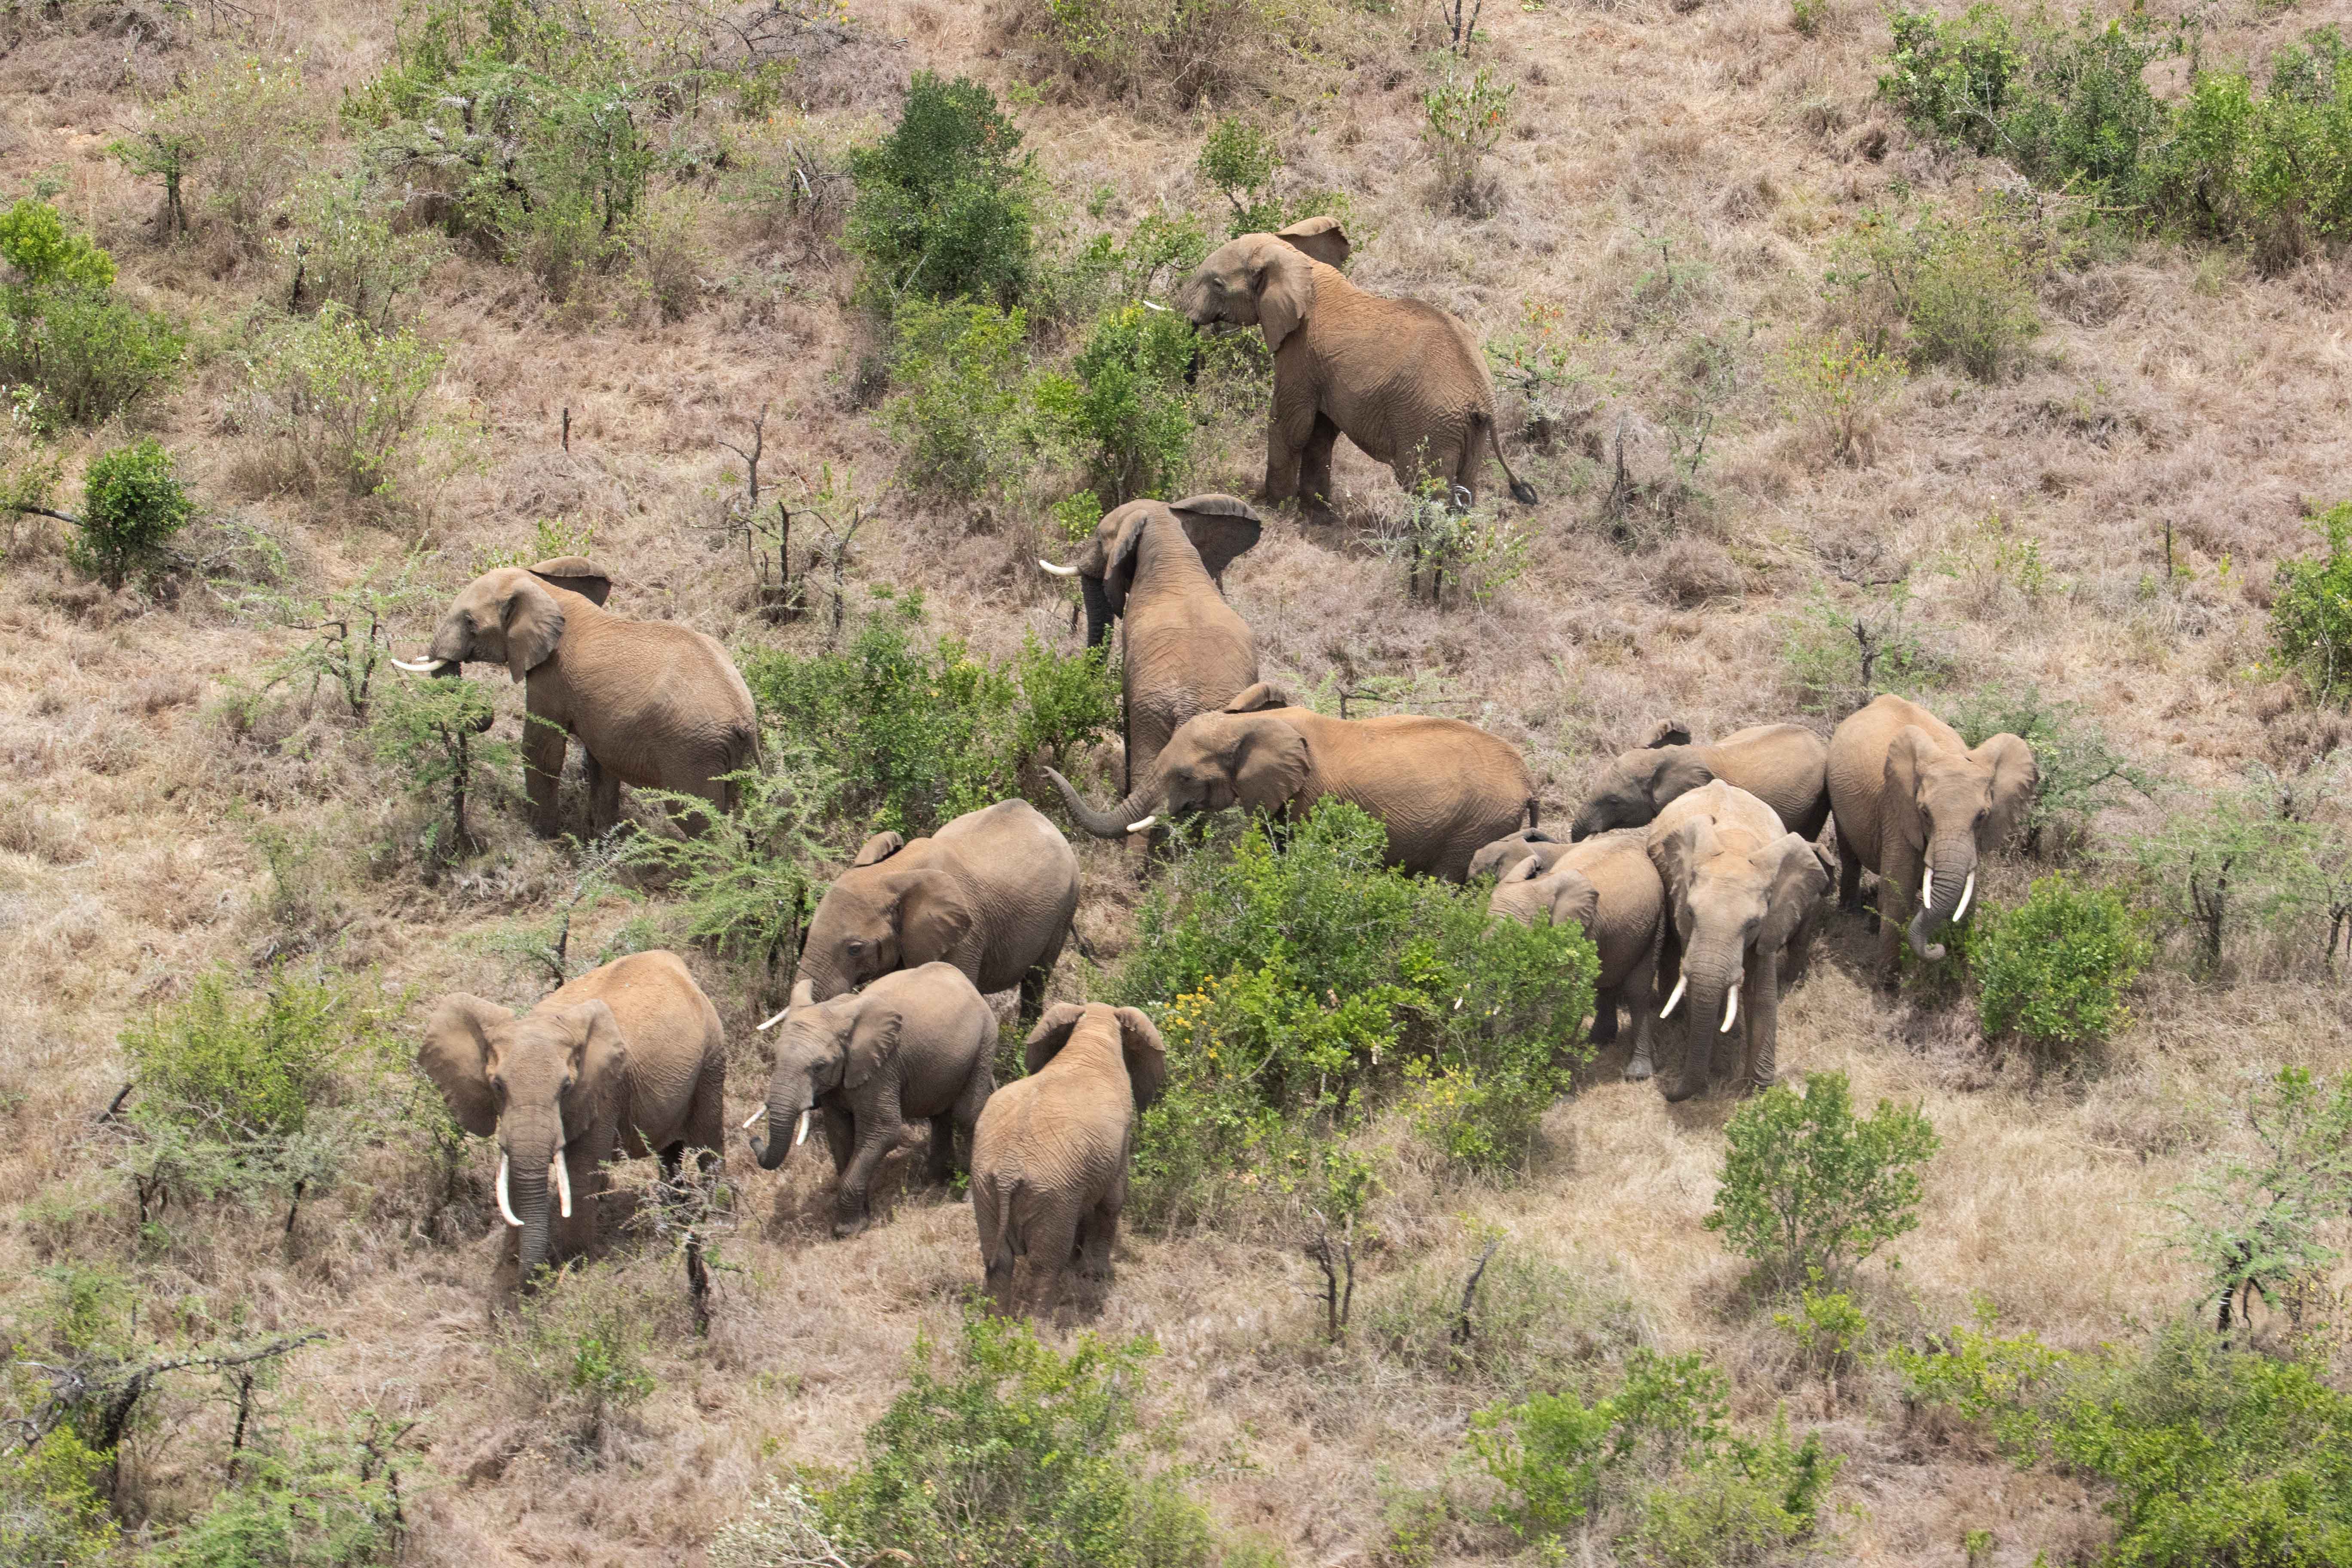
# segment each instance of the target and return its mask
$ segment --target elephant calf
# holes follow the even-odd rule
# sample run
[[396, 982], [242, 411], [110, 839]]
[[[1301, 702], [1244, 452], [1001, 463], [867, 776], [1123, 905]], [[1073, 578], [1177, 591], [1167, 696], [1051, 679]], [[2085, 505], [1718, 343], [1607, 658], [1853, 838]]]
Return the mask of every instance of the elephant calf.
[[1075, 1259], [1087, 1278], [1108, 1281], [1118, 1223], [1125, 1200], [1136, 1118], [1156, 1100], [1165, 1082], [1164, 1045], [1150, 1019], [1136, 1008], [1061, 1003], [1047, 1010], [1024, 1044], [1025, 1077], [995, 1092], [982, 1112], [974, 1140], [971, 1187], [986, 1282], [1000, 1313], [1016, 1310], [1015, 1261], [1029, 1259], [1030, 1301], [1049, 1310], [1055, 1305], [1065, 1270]]
[[764, 1109], [768, 1138], [752, 1137], [753, 1152], [762, 1170], [778, 1170], [820, 1113], [838, 1177], [834, 1236], [844, 1238], [862, 1231], [870, 1221], [869, 1191], [875, 1173], [910, 1121], [931, 1123], [927, 1178], [945, 1182], [953, 1169], [955, 1134], [970, 1140], [993, 1087], [992, 1059], [997, 1031], [994, 1014], [970, 979], [950, 963], [935, 962], [880, 977], [859, 992], [814, 1004], [806, 980], [797, 984], [789, 1008], [760, 1027], [782, 1024]]
[[603, 1165], [616, 1153], [660, 1155], [667, 1173], [675, 1173], [688, 1149], [720, 1157], [724, 1093], [724, 1039], [719, 1014], [677, 954], [655, 951], [625, 957], [575, 979], [520, 1015], [468, 993], [445, 994], [429, 1016], [418, 1060], [465, 1131], [499, 1140], [498, 1204], [513, 1242], [520, 1279], [528, 1289], [542, 1266], [592, 1254], [603, 1245], [607, 1192]]
[[1471, 858], [1467, 875], [1472, 881], [1486, 877], [1502, 878], [1530, 859], [1538, 865], [1538, 875], [1549, 871], [1571, 846], [1539, 828], [1529, 827], [1484, 845]]
[[1570, 837], [1576, 839], [1613, 829], [1645, 826], [1674, 799], [1718, 778], [1770, 805], [1789, 829], [1810, 841], [1818, 837], [1831, 812], [1825, 774], [1828, 747], [1817, 734], [1801, 725], [1782, 723], [1749, 727], [1711, 743], [1692, 744], [1690, 730], [1677, 720], [1661, 721], [1642, 747], [1621, 753], [1609, 764], [1572, 821]]
[[1622, 999], [1632, 1010], [1635, 1042], [1623, 1076], [1638, 1082], [1654, 1073], [1651, 1026], [1664, 900], [1663, 883], [1648, 854], [1646, 834], [1633, 829], [1597, 835], [1573, 846], [1539, 846], [1562, 851], [1555, 858], [1528, 854], [1505, 872], [1490, 895], [1489, 914], [1532, 924], [1547, 918], [1552, 924], [1578, 923], [1594, 942], [1600, 962], [1591, 1039], [1603, 1046], [1616, 1039], [1618, 1005]]

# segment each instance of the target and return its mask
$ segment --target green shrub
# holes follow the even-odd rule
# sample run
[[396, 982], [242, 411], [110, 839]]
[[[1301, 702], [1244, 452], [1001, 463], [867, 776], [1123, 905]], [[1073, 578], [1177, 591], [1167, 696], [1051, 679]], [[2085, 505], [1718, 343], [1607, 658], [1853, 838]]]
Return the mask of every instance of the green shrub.
[[1912, 590], [1907, 583], [1897, 583], [1882, 591], [1864, 589], [1859, 604], [1843, 603], [1821, 589], [1801, 608], [1780, 619], [1786, 678], [1804, 710], [1842, 718], [1886, 690], [1917, 689], [1939, 681], [1948, 671], [1944, 659], [1928, 644], [1911, 619]]
[[1969, 965], [1980, 984], [1979, 1019], [1989, 1039], [2014, 1032], [2039, 1054], [2071, 1052], [2101, 1045], [2129, 1021], [2122, 997], [2151, 956], [2137, 917], [2120, 897], [2109, 889], [2084, 887], [2061, 875], [2036, 880], [2023, 904], [2012, 910], [1983, 909], [1969, 945]]
[[2299, 671], [2316, 700], [2339, 703], [2352, 698], [2352, 500], [2329, 508], [2314, 523], [2326, 547], [2322, 556], [2284, 558], [2276, 568], [2271, 618], [2272, 637], [2283, 662]]
[[1887, 1241], [1916, 1228], [1922, 1183], [1912, 1168], [1932, 1157], [1940, 1142], [1924, 1116], [1885, 1101], [1868, 1119], [1856, 1119], [1843, 1073], [1809, 1073], [1803, 1096], [1778, 1084], [1736, 1110], [1726, 1126], [1727, 1152], [1716, 1205], [1703, 1224], [1761, 1266], [1768, 1278], [1785, 1285], [1814, 1278], [1838, 1281]]
[[450, 861], [479, 847], [469, 817], [469, 804], [478, 792], [506, 790], [500, 779], [520, 764], [520, 748], [488, 733], [495, 717], [495, 704], [485, 683], [455, 677], [402, 680], [378, 689], [367, 719], [367, 737], [377, 761], [393, 770], [402, 790], [429, 814], [418, 846], [428, 862]]
[[70, 1426], [54, 1429], [37, 1445], [0, 1458], [0, 1560], [43, 1568], [93, 1568], [110, 1559], [119, 1530], [98, 1484], [108, 1467], [108, 1456], [92, 1452]]
[[659, 1385], [648, 1361], [659, 1325], [659, 1310], [639, 1280], [614, 1264], [573, 1267], [560, 1284], [526, 1299], [492, 1342], [492, 1357], [550, 1428], [583, 1450], [597, 1445], [614, 1417], [644, 1403]]
[[1188, 111], [1207, 100], [1265, 89], [1276, 56], [1303, 41], [1315, 10], [1294, 0], [1045, 0], [1031, 8], [1043, 42], [1072, 77], [1108, 91], [1134, 97], [1165, 95]]
[[1862, 466], [1874, 456], [1874, 436], [1881, 409], [1902, 390], [1906, 374], [1901, 361], [1869, 343], [1838, 332], [1792, 338], [1786, 351], [1780, 387], [1789, 416], [1813, 436], [1837, 462]]
[[1979, 380], [1993, 381], [2018, 360], [2026, 343], [2041, 331], [2032, 269], [2018, 224], [1997, 200], [1987, 200], [1975, 214], [1957, 217], [1929, 205], [1906, 226], [1882, 213], [1872, 213], [1835, 247], [1827, 284], [1833, 306], [1875, 351], [1898, 347], [1892, 323], [1905, 323], [1899, 347], [1915, 367], [1949, 363]]
[[175, 477], [173, 459], [155, 439], [146, 437], [96, 458], [86, 471], [83, 511], [67, 550], [74, 567], [118, 590], [134, 572], [154, 573], [166, 562], [170, 543], [197, 510]]
[[1774, 1325], [1791, 1334], [1807, 1368], [1822, 1376], [1831, 1405], [1836, 1404], [1838, 1378], [1858, 1368], [1863, 1343], [1872, 1329], [1867, 1316], [1846, 1291], [1829, 1289], [1817, 1276], [1801, 1289], [1797, 1311], [1773, 1313]]
[[942, 300], [961, 299], [1009, 309], [1028, 288], [1034, 261], [1032, 156], [1021, 152], [1022, 133], [1003, 112], [988, 88], [961, 77], [950, 82], [921, 70], [912, 79], [899, 123], [883, 142], [852, 153], [849, 168], [857, 190], [846, 221], [845, 243], [866, 266], [867, 298], [888, 310], [908, 294]]
[[899, 596], [877, 588], [875, 605], [845, 647], [804, 657], [776, 649], [752, 656], [743, 671], [767, 724], [791, 734], [823, 738], [840, 779], [835, 813], [857, 834], [894, 827], [914, 837], [954, 817], [1018, 794], [1022, 770], [1040, 750], [1062, 761], [1111, 731], [1118, 721], [1118, 684], [1098, 650], [1056, 655], [1031, 639], [1010, 668], [975, 658], [959, 639], [940, 637], [926, 648], [917, 641], [926, 613], [919, 592]]
[[363, 1428], [348, 1436], [300, 1432], [241, 1449], [233, 1483], [214, 1495], [203, 1511], [140, 1560], [142, 1568], [372, 1568], [401, 1560], [404, 1533], [397, 1481], [373, 1433]]
[[111, 258], [84, 237], [68, 232], [54, 206], [28, 197], [0, 216], [0, 254], [16, 276], [0, 288], [0, 384], [37, 391], [41, 415], [85, 425], [99, 424], [161, 388], [180, 363], [185, 341], [163, 316], [136, 310], [111, 298], [114, 267]]
[[1482, 66], [1466, 78], [1449, 65], [1443, 79], [1424, 90], [1423, 99], [1425, 124], [1422, 139], [1433, 152], [1438, 191], [1455, 211], [1481, 216], [1492, 206], [1492, 195], [1483, 176], [1484, 164], [1508, 126], [1517, 83], [1496, 81], [1488, 68]]
[[146, 106], [140, 131], [110, 149], [133, 173], [163, 181], [163, 202], [158, 230], [166, 238], [186, 226], [190, 183], [199, 209], [218, 218], [241, 243], [252, 246], [269, 225], [280, 198], [300, 174], [306, 151], [316, 145], [325, 128], [310, 103], [300, 57], [277, 61], [248, 56], [218, 59], [184, 74], [173, 93]]
[[287, 300], [291, 310], [337, 308], [377, 332], [388, 331], [448, 247], [445, 237], [426, 228], [396, 233], [392, 224], [387, 193], [365, 174], [328, 174], [299, 187], [289, 205], [290, 228], [271, 244], [290, 272]]
[[1188, 321], [1172, 311], [1129, 304], [1097, 318], [1068, 373], [1041, 376], [1033, 395], [1046, 427], [1076, 449], [1084, 482], [1108, 510], [1141, 496], [1179, 494], [1181, 477], [1188, 462], [1197, 426], [1187, 375], [1194, 353], [1194, 332]]
[[2137, 865], [2139, 898], [2154, 915], [2158, 931], [2187, 937], [2195, 968], [2213, 973], [2234, 945], [2248, 962], [2288, 970], [2317, 961], [2332, 963], [2339, 907], [2347, 902], [2340, 871], [2347, 847], [2342, 829], [2313, 808], [2332, 791], [2336, 779], [2332, 763], [2312, 779], [2287, 781], [2257, 765], [2235, 786], [2209, 790], [2181, 803], [2153, 834], [2135, 840], [2126, 851]]
[[1202, 179], [1220, 193], [1233, 208], [1228, 232], [1233, 236], [1276, 230], [1286, 225], [1283, 208], [1273, 194], [1275, 176], [1285, 162], [1272, 135], [1244, 115], [1230, 114], [1221, 117], [1209, 131], [1195, 167]]
[[248, 363], [249, 376], [267, 399], [277, 433], [293, 447], [310, 493], [381, 500], [392, 498], [413, 472], [416, 444], [433, 430], [425, 405], [446, 356], [409, 329], [379, 333], [340, 304], [329, 304], [313, 318], [290, 324]]
[[111, 256], [84, 236], [68, 231], [57, 209], [43, 200], [23, 197], [0, 217], [0, 258], [15, 270], [21, 284], [36, 288], [61, 287], [102, 292], [111, 288], [116, 270]]
[[1039, 1339], [1028, 1324], [974, 1312], [967, 1315], [953, 1360], [944, 1373], [935, 1369], [929, 1342], [918, 1341], [908, 1386], [866, 1431], [864, 1463], [815, 1499], [824, 1532], [853, 1562], [893, 1553], [923, 1563], [982, 1563], [1007, 1568], [1058, 1568], [1083, 1563], [1112, 1568], [1171, 1568], [1218, 1562], [1217, 1543], [1205, 1511], [1171, 1476], [1145, 1468], [1150, 1431], [1139, 1423], [1135, 1406], [1152, 1345], [1148, 1339], [1109, 1343], [1081, 1332], [1066, 1355]]
[[1503, 516], [1491, 500], [1472, 507], [1454, 506], [1443, 480], [1432, 479], [1417, 493], [1406, 496], [1401, 512], [1381, 516], [1368, 531], [1381, 552], [1405, 569], [1408, 599], [1425, 594], [1431, 605], [1442, 607], [1451, 599], [1457, 606], [1464, 598], [1485, 606], [1523, 576], [1534, 537], [1527, 526]]
[[2248, 1312], [2255, 1294], [2275, 1308], [2285, 1305], [2300, 1319], [2304, 1303], [2297, 1294], [2324, 1279], [2341, 1256], [2327, 1236], [2352, 1203], [2352, 1079], [2340, 1079], [2332, 1086], [2302, 1068], [2287, 1068], [2250, 1089], [2242, 1110], [2255, 1142], [2252, 1152], [2223, 1153], [2176, 1192], [2169, 1205], [2183, 1225], [2175, 1245], [2207, 1271], [2207, 1300], [2216, 1302], [2221, 1328]]
[[991, 305], [961, 301], [941, 304], [909, 299], [900, 305], [891, 373], [902, 389], [885, 408], [885, 422], [906, 447], [903, 463], [908, 477], [919, 487], [942, 496], [971, 500], [1000, 497], [1031, 466], [1034, 438], [1028, 424], [1026, 323], [1022, 310], [1001, 311]]
[[2040, 783], [2021, 826], [2021, 843], [2027, 854], [2049, 857], [2084, 839], [2095, 813], [2119, 801], [2126, 788], [2147, 797], [2157, 785], [2156, 773], [2113, 749], [2102, 726], [2081, 704], [2045, 698], [2035, 684], [2018, 688], [1989, 684], [1961, 698], [1948, 710], [1948, 720], [1971, 748], [1998, 733], [2012, 733], [2026, 741], [2033, 749]]

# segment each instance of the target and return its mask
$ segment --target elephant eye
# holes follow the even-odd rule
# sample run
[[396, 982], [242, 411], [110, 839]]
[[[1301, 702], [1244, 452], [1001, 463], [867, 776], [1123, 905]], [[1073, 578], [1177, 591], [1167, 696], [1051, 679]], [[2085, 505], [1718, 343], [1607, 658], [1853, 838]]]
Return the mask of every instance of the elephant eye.
[[858, 940], [853, 940], [846, 943], [846, 952], [853, 956], [862, 954], [866, 949], [867, 943]]

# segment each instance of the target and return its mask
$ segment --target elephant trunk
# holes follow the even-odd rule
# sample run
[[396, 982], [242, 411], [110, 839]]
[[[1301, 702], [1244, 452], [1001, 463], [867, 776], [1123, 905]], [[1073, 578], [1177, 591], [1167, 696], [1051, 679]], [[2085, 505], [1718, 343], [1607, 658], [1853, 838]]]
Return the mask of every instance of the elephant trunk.
[[526, 1152], [510, 1155], [508, 1192], [512, 1208], [522, 1222], [519, 1248], [519, 1277], [525, 1289], [531, 1288], [538, 1271], [549, 1261], [551, 1225], [548, 1159]]
[[1604, 829], [1604, 826], [1598, 812], [1591, 805], [1580, 810], [1572, 820], [1570, 828], [1570, 842], [1580, 842]]
[[1931, 962], [1943, 959], [1948, 950], [1932, 937], [1944, 925], [1958, 920], [1973, 894], [1976, 854], [1972, 844], [1931, 846], [1930, 866], [1920, 908], [1908, 929], [1909, 943], [1920, 956]]
[[1108, 637], [1111, 617], [1108, 595], [1101, 580], [1092, 575], [1081, 574], [1080, 584], [1086, 619], [1086, 647], [1089, 649], [1105, 645]]
[[1074, 821], [1087, 833], [1099, 838], [1117, 839], [1150, 826], [1154, 818], [1148, 808], [1159, 787], [1156, 778], [1149, 779], [1108, 811], [1099, 811], [1088, 805], [1061, 773], [1049, 767], [1044, 771], [1061, 795]]
[[789, 1089], [780, 1081], [772, 1082], [764, 1114], [768, 1137], [763, 1142], [756, 1132], [751, 1138], [751, 1149], [761, 1170], [772, 1172], [782, 1166], [792, 1150], [806, 1138], [814, 1113], [814, 1105], [803, 1084]]
[[1720, 1041], [1737, 1026], [1739, 992], [1744, 982], [1744, 950], [1736, 942], [1717, 942], [1693, 946], [1682, 959], [1682, 983], [1686, 985], [1685, 1047], [1679, 1082], [1666, 1093], [1668, 1100], [1680, 1101], [1698, 1093], [1709, 1080]]

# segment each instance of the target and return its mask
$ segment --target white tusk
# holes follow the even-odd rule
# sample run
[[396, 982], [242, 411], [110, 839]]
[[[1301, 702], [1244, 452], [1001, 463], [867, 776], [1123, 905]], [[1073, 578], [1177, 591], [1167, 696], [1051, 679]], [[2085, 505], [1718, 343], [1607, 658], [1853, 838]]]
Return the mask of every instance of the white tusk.
[[1039, 558], [1037, 563], [1044, 571], [1052, 575], [1064, 578], [1076, 576], [1079, 574], [1077, 568], [1057, 564], [1043, 558]]
[[1951, 918], [1952, 923], [1957, 923], [1964, 917], [1972, 897], [1974, 881], [1973, 870], [1968, 877], [1959, 903]]
[[437, 658], [428, 658], [423, 661], [412, 662], [394, 658], [389, 661], [397, 668], [410, 673], [429, 674], [436, 672], [448, 661]]
[[741, 1124], [741, 1129], [747, 1131], [761, 1120], [767, 1113], [767, 1109], [763, 1106], [757, 1110]]
[[1126, 832], [1132, 834], [1143, 832], [1152, 827], [1157, 820], [1156, 814], [1147, 816], [1129, 826]]
[[523, 1224], [511, 1208], [509, 1186], [509, 1159], [503, 1152], [496, 1181], [496, 1194], [499, 1209], [506, 1223], [511, 1226], [520, 1228]]
[[1923, 881], [1920, 898], [1923, 910], [1932, 905], [1932, 869], [1923, 873]]
[[[1718, 1034], [1730, 1032], [1737, 1019], [1739, 990], [1739, 986], [1736, 985], [1728, 992], [1723, 1019], [1718, 1029]], [[1744, 974], [1741, 981], [1744, 984]]]
[[1686, 984], [1687, 975], [1679, 975], [1676, 985], [1661, 1010], [1659, 1016], [1663, 1019], [1672, 1015], [1683, 997]]
[[1169, 307], [1146, 300], [1140, 301], [1146, 309], [1163, 313], [1167, 312]]
[[787, 1008], [780, 1011], [770, 1018], [757, 1026], [755, 1032], [763, 1032], [786, 1017], [793, 1009], [789, 1003]]
[[800, 1117], [794, 1140], [794, 1148], [805, 1141], [813, 1116], [813, 1109], [803, 1110]]
[[572, 1212], [572, 1194], [568, 1174], [568, 1169], [560, 1148], [551, 1163], [558, 1190], [562, 1217], [569, 1219]]

